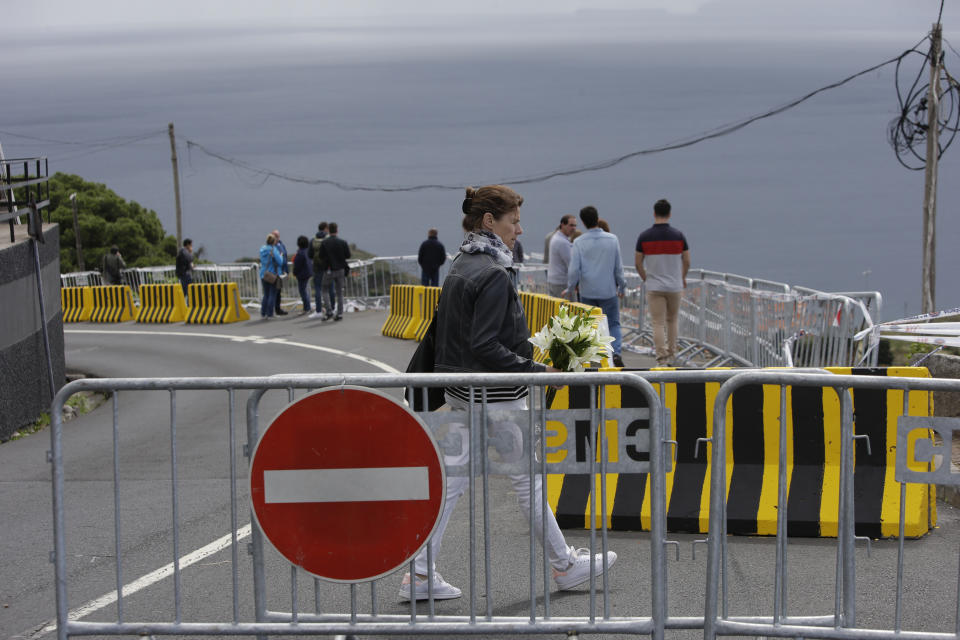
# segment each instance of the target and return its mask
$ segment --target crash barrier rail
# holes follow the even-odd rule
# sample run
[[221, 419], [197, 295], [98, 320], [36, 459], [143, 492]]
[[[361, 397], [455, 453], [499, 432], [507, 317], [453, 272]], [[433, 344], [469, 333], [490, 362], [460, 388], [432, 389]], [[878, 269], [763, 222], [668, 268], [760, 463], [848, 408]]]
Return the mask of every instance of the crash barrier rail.
[[[910, 593], [918, 590], [917, 576], [908, 576], [907, 569], [919, 567], [906, 562], [904, 516], [912, 483], [958, 485], [960, 474], [951, 473], [949, 461], [955, 432], [960, 430], [960, 420], [953, 418], [907, 417], [915, 392], [960, 391], [958, 380], [816, 374], [769, 371], [743, 373], [728, 380], [718, 390], [712, 411], [715, 430], [711, 437], [710, 515], [704, 624], [705, 640], [731, 635], [759, 637], [934, 640], [960, 637], [960, 595], [941, 581], [924, 595], [923, 602], [907, 602]], [[792, 430], [788, 413], [780, 413], [776, 451], [769, 456], [776, 466], [777, 535], [773, 563], [773, 588], [767, 583], [762, 594], [732, 594], [730, 583], [736, 578], [729, 565], [735, 554], [726, 535], [733, 484], [727, 465], [733, 446], [728, 433], [730, 415], [725, 408], [736, 393], [761, 385], [779, 387], [780, 406], [787, 403], [787, 388], [832, 388], [841, 416], [838, 492], [832, 497], [839, 521], [834, 557], [824, 554], [822, 570], [825, 578], [814, 590], [828, 612], [824, 615], [801, 615], [794, 610], [790, 595], [798, 593], [796, 581], [791, 587], [788, 565], [791, 511], [802, 506], [794, 499], [793, 484], [796, 480], [796, 468], [790, 476]], [[879, 481], [882, 474], [899, 484], [899, 497], [883, 504], [881, 518], [895, 518], [899, 508], [897, 551], [885, 576], [896, 576], [893, 591], [876, 584], [867, 591], [857, 580], [856, 540], [876, 533], [861, 527], [859, 513], [879, 507], [862, 494], [865, 485]], [[861, 412], [875, 404], [894, 401], [899, 391], [903, 411], [894, 432], [880, 435], [859, 433], [855, 426], [863, 420]], [[893, 446], [897, 449], [895, 467], [881, 470], [863, 462], [862, 454]], [[734, 606], [756, 612], [759, 605], [766, 608], [766, 621], [745, 621], [733, 612]], [[856, 597], [869, 592], [869, 608], [857, 607]], [[856, 395], [876, 394], [870, 403], [857, 402]], [[800, 586], [801, 592], [811, 593], [809, 582]], [[931, 437], [931, 430], [938, 432], [939, 443]], [[893, 602], [893, 612], [880, 605]]]
[[182, 286], [178, 283], [175, 284], [145, 284], [140, 286], [140, 298], [141, 304], [137, 322], [144, 323], [165, 323], [184, 322], [187, 318], [187, 308]]
[[[897, 537], [895, 600], [872, 596], [868, 613], [858, 619], [853, 595], [876, 592], [878, 585], [857, 583], [854, 520], [862, 498], [855, 486], [860, 470], [855, 460], [868, 445], [854, 429], [854, 402], [848, 390], [902, 391], [904, 403], [913, 404], [915, 391], [960, 391], [960, 381], [769, 371], [655, 371], [642, 373], [524, 374], [287, 375], [253, 378], [83, 379], [62, 387], [52, 403], [51, 450], [58, 635], [212, 635], [442, 635], [615, 633], [663, 638], [666, 630], [701, 630], [708, 640], [723, 635], [840, 639], [957, 638], [950, 619], [930, 613], [943, 610], [935, 595], [953, 595], [950, 589], [910, 588], [909, 569], [927, 572], [944, 566], [940, 545], [920, 546], [937, 556], [905, 559], [904, 532]], [[256, 521], [240, 526], [248, 504], [242, 497], [236, 406], [246, 390], [247, 442], [241, 449], [249, 456], [261, 434], [260, 417], [314, 389], [363, 387], [397, 393], [404, 386], [428, 387], [466, 385], [482, 403], [466, 415], [446, 411], [418, 414], [435, 434], [443, 451], [457, 454], [469, 438], [472, 463], [447, 473], [476, 473], [469, 482], [469, 561], [459, 560], [457, 572], [470, 578], [458, 615], [438, 615], [435, 603], [391, 605], [399, 573], [363, 586], [319, 581], [281, 559], [265, 541]], [[732, 485], [726, 422], [735, 390], [775, 386], [782, 406], [788, 406], [788, 388], [833, 388], [843, 416], [839, 497], [833, 503], [839, 515], [836, 561], [802, 539], [787, 546], [791, 502], [790, 449], [778, 447], [777, 538], [768, 542], [726, 536], [726, 486]], [[546, 470], [595, 478], [590, 490], [605, 504], [610, 474], [646, 474], [654, 534], [649, 534], [649, 560], [626, 557], [632, 547], [607, 536], [606, 527], [590, 530], [591, 551], [613, 548], [625, 556], [613, 571], [590, 581], [589, 591], [562, 598], [552, 597], [534, 537], [528, 538], [529, 562], [512, 562], [510, 588], [491, 585], [492, 559], [503, 559], [490, 543], [491, 509], [487, 477], [494, 473], [521, 473], [530, 477]], [[63, 406], [78, 391], [105, 392], [112, 396], [113, 481], [112, 506], [114, 517], [114, 557], [98, 549], [100, 571], [115, 574], [115, 616], [101, 610], [96, 623], [69, 614], [68, 581], [89, 571], [84, 541], [73, 537], [67, 554], [66, 462], [72, 453], [63, 441]], [[703, 379], [707, 375], [728, 377], [716, 394], [712, 411], [716, 432], [699, 445], [711, 447], [712, 461], [706, 586], [694, 553], [691, 566], [678, 560], [668, 581], [665, 528], [669, 517], [666, 496], [672, 457], [691, 443], [672, 442], [654, 387]], [[172, 537], [173, 561], [164, 571], [172, 578], [172, 603], [156, 592], [138, 595], [122, 587], [131, 565], [142, 563], [140, 540], [123, 541], [128, 527], [135, 528], [151, 505], [127, 498], [129, 471], [119, 472], [135, 455], [138, 470], [145, 461], [127, 427], [131, 422], [155, 419], [120, 408], [139, 391], [169, 404], [169, 424], [163, 429], [170, 451], [168, 495], [160, 509], [173, 514], [169, 527], [150, 525], [148, 536]], [[229, 484], [205, 488], [230, 508], [216, 510], [218, 526], [232, 532], [216, 543], [226, 562], [204, 562], [187, 572], [179, 559], [180, 540], [197, 533], [187, 530], [197, 489], [179, 478], [195, 430], [179, 428], [178, 399], [197, 391], [225, 403], [220, 445], [229, 464]], [[949, 445], [933, 445], [928, 437], [932, 427], [946, 444], [960, 427], [957, 419], [908, 417], [898, 424], [896, 481], [957, 484], [948, 467], [931, 467], [935, 453], [949, 457]], [[530, 385], [533, 409], [515, 415], [518, 434], [515, 447], [481, 428], [497, 409], [482, 402], [487, 386]], [[590, 386], [590, 409], [543, 410], [546, 393], [542, 385]], [[607, 409], [607, 396], [615, 387], [643, 395], [648, 409]], [[800, 590], [788, 591], [787, 558], [790, 549], [804, 558], [794, 569], [809, 569]], [[823, 616], [794, 610], [808, 596], [819, 597], [835, 610]], [[615, 579], [638, 590], [617, 601], [618, 616], [611, 615], [610, 603], [624, 587], [611, 590], [607, 581]], [[240, 568], [241, 541], [250, 534], [253, 572]], [[218, 603], [205, 591], [211, 582], [226, 586], [229, 603]], [[789, 414], [781, 413], [777, 442], [786, 443], [792, 433]], [[651, 590], [631, 576], [616, 578], [638, 562]], [[835, 571], [835, 593], [823, 588], [830, 570]], [[729, 595], [748, 613], [730, 614]], [[774, 588], [762, 559], [773, 558]], [[203, 527], [214, 524], [209, 508], [203, 507]], [[876, 561], [892, 554], [877, 544]], [[668, 607], [667, 592], [684, 593]], [[772, 613], [757, 608], [772, 599]], [[181, 500], [184, 487], [191, 491], [191, 501]], [[508, 462], [519, 448], [522, 462]], [[909, 502], [902, 486], [899, 507]], [[200, 589], [204, 598], [184, 598]], [[443, 566], [454, 565], [446, 552]], [[140, 498], [158, 497], [153, 489]]]
[[64, 322], [84, 322], [88, 320], [92, 311], [92, 289], [88, 286], [81, 287], [61, 287], [61, 305]]
[[[832, 388], [787, 387], [783, 399], [774, 385], [742, 387], [732, 395], [725, 412], [727, 439], [734, 443], [727, 455], [727, 533], [742, 535], [775, 535], [777, 527], [777, 452], [780, 415], [788, 420], [790, 508], [786, 526], [790, 536], [836, 537], [838, 529], [836, 498], [840, 476], [841, 405]], [[906, 490], [907, 506], [896, 519], [897, 499], [901, 489], [892, 476], [901, 448], [897, 446], [897, 423], [906, 415], [923, 419], [932, 415], [932, 394], [921, 390], [910, 392], [909, 405], [902, 402], [902, 391], [892, 388], [885, 390], [856, 389], [850, 391], [855, 408], [854, 433], [872, 443], [870, 450], [860, 449], [856, 474], [858, 505], [854, 520], [859, 534], [876, 538], [896, 536], [901, 522], [908, 537], [921, 537], [937, 524], [934, 489], [923, 485], [910, 485]], [[714, 432], [711, 417], [720, 384], [743, 370], [719, 370], [658, 372], [656, 389], [665, 411], [665, 438], [677, 442], [676, 465], [666, 474], [667, 530], [673, 533], [708, 533], [711, 464], [706, 446]], [[594, 512], [599, 527], [600, 515], [605, 516], [611, 530], [643, 531], [650, 525], [650, 506], [643, 474], [611, 475], [607, 501]], [[589, 528], [591, 504], [588, 477], [557, 474], [549, 477], [551, 504], [562, 527]], [[872, 368], [829, 368], [820, 372], [844, 375], [910, 378], [930, 378], [925, 367]], [[570, 385], [556, 393], [551, 409], [589, 409], [592, 401], [589, 388]], [[645, 408], [644, 399], [628, 388], [607, 387], [604, 394], [608, 408]], [[577, 425], [579, 438], [588, 426]]]
[[[776, 282], [724, 273], [695, 269], [688, 273], [688, 286], [682, 299], [679, 323], [680, 342], [679, 363], [695, 363], [700, 366], [806, 367], [835, 366], [877, 366], [876, 349], [863, 358], [863, 346], [853, 336], [880, 321], [882, 301], [879, 292], [852, 292], [826, 293]], [[387, 308], [393, 285], [418, 285], [421, 274], [414, 255], [351, 261], [344, 294], [354, 308]], [[620, 302], [624, 349], [645, 353], [652, 347], [652, 329], [646, 308], [644, 286], [633, 267], [624, 267], [627, 292]], [[242, 303], [256, 304], [262, 297], [258, 263], [194, 266], [195, 283], [236, 282]], [[121, 277], [137, 297], [140, 283], [176, 283], [173, 265], [124, 270]], [[518, 270], [518, 287], [521, 292], [547, 294], [546, 264], [522, 264]], [[299, 305], [299, 295], [294, 277], [283, 278], [281, 298]], [[63, 286], [94, 280], [99, 277], [95, 272], [61, 275]], [[441, 282], [449, 267], [449, 260], [441, 270]]]
[[227, 282], [226, 283], [206, 284], [191, 283], [188, 287], [189, 309], [185, 323], [190, 324], [205, 324], [226, 323], [249, 320], [250, 316], [239, 299], [237, 283]]
[[[662, 639], [667, 624], [699, 627], [698, 621], [668, 619], [663, 480], [671, 444], [662, 438], [662, 412], [651, 384], [634, 374], [606, 372], [571, 374], [376, 374], [285, 375], [251, 378], [82, 379], [65, 385], [52, 401], [51, 452], [58, 638], [64, 640], [71, 635], [228, 635], [511, 634], [630, 633]], [[394, 605], [399, 573], [371, 582], [368, 587], [321, 582], [284, 560], [265, 541], [257, 519], [241, 527], [250, 504], [242, 497], [236, 407], [239, 392], [250, 391], [246, 405], [247, 441], [242, 450], [250, 457], [264, 430], [259, 417], [284, 399], [293, 403], [297, 393], [326, 388], [387, 390], [399, 398], [407, 385], [422, 387], [458, 385], [479, 401], [470, 412], [439, 411], [419, 415], [447, 454], [457, 456], [469, 445], [468, 463], [447, 466], [446, 474], [468, 475], [469, 558], [445, 559], [445, 563], [470, 576], [463, 603], [469, 602], [469, 615], [438, 616], [433, 603]], [[533, 489], [536, 477], [549, 470], [584, 473], [598, 479], [594, 489], [603, 497], [608, 473], [649, 473], [652, 502], [648, 565], [649, 601], [631, 616], [612, 615], [608, 574], [592, 573], [586, 592], [573, 601], [552, 596], [549, 561], [536, 550], [545, 543], [532, 533], [527, 536], [527, 561], [510, 567], [509, 576], [518, 593], [499, 597], [492, 584], [492, 563], [501, 557], [491, 539], [491, 474], [514, 474], [527, 477]], [[71, 618], [67, 590], [82, 543], [73, 538], [67, 555], [66, 461], [71, 455], [63, 441], [63, 408], [68, 398], [77, 391], [105, 392], [112, 397], [112, 499], [114, 556], [108, 569], [116, 583], [115, 616], [100, 611], [97, 622]], [[142, 522], [144, 511], [162, 508], [128, 498], [129, 472], [120, 473], [133, 455], [143, 462], [127, 426], [155, 418], [131, 413], [119, 401], [131, 399], [136, 391], [169, 403], [169, 424], [164, 427], [170, 457], [167, 499], [151, 490], [141, 498], [154, 497], [173, 518], [156, 529], [172, 536], [172, 603], [162, 604], [157, 593], [136, 597], [122, 588], [142, 549], [124, 536]], [[229, 465], [229, 487], [217, 483], [214, 500], [230, 505], [219, 518], [219, 526], [233, 532], [223, 540], [222, 552], [229, 555], [229, 575], [185, 573], [179, 554], [182, 540], [197, 533], [184, 530], [191, 520], [185, 513], [200, 491], [181, 478], [195, 431], [177, 427], [192, 417], [178, 415], [177, 399], [195, 392], [225, 401], [220, 447]], [[597, 410], [544, 411], [545, 384], [587, 385], [599, 399]], [[486, 402], [486, 388], [527, 385], [535, 409], [506, 412]], [[647, 409], [605, 409], [606, 386], [628, 387], [646, 399]], [[231, 601], [218, 610], [210, 597], [188, 600], [184, 592], [196, 593], [209, 578], [227, 586]], [[239, 583], [251, 573], [240, 568], [240, 541], [251, 534], [252, 585]], [[613, 547], [605, 527], [596, 527], [588, 535], [591, 554]], [[552, 430], [559, 425], [570, 435], [580, 421], [595, 425], [580, 442]], [[527, 516], [542, 519], [547, 487], [540, 483], [540, 494]], [[512, 423], [496, 434], [482, 427], [492, 419]], [[252, 593], [254, 621], [241, 617], [250, 601], [241, 593]], [[294, 444], [295, 452], [312, 450], [318, 442]], [[167, 609], [170, 619], [156, 621], [157, 612]], [[547, 423], [549, 428], [541, 434], [536, 425]], [[200, 582], [185, 585], [189, 577]]]

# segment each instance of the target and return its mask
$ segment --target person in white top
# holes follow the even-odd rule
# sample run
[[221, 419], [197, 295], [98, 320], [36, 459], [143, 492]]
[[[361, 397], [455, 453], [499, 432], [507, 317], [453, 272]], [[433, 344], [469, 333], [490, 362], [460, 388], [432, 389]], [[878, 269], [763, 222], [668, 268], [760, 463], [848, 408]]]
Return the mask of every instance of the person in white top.
[[567, 275], [572, 253], [572, 237], [577, 229], [577, 220], [573, 214], [567, 214], [562, 217], [559, 228], [553, 235], [550, 242], [549, 260], [547, 274], [548, 295], [563, 298], [572, 301], [576, 301], [576, 295], [574, 291], [570, 291], [565, 297], [562, 292], [567, 288]]

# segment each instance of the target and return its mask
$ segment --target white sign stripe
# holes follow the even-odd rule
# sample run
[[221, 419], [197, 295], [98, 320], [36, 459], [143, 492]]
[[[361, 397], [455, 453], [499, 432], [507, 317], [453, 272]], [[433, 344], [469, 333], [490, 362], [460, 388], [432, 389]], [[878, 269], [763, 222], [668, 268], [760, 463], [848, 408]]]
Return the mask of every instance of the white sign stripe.
[[429, 467], [377, 467], [367, 468], [277, 470], [264, 470], [264, 491], [266, 503], [345, 502], [420, 500], [429, 500]]

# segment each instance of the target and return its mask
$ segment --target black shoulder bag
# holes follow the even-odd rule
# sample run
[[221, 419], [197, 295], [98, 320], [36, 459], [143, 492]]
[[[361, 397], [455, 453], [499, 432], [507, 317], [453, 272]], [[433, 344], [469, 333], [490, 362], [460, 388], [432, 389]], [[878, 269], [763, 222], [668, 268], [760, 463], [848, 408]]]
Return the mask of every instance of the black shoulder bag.
[[[406, 373], [434, 373], [436, 327], [437, 323], [437, 316], [435, 312], [428, 329], [408, 364]], [[445, 404], [444, 387], [406, 387], [405, 396], [408, 400], [412, 398], [412, 406], [414, 411], [421, 412], [425, 410], [434, 411]], [[424, 391], [426, 391], [427, 405], [424, 409]]]

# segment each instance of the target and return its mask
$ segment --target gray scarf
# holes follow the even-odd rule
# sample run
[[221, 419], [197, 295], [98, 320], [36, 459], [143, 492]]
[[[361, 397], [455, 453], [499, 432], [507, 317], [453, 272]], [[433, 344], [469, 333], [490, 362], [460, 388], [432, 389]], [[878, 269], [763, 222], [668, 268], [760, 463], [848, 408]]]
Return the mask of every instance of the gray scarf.
[[512, 253], [499, 236], [491, 232], [484, 230], [472, 232], [467, 232], [460, 247], [460, 251], [467, 254], [484, 253], [490, 255], [500, 264], [508, 269], [513, 268], [513, 260]]

